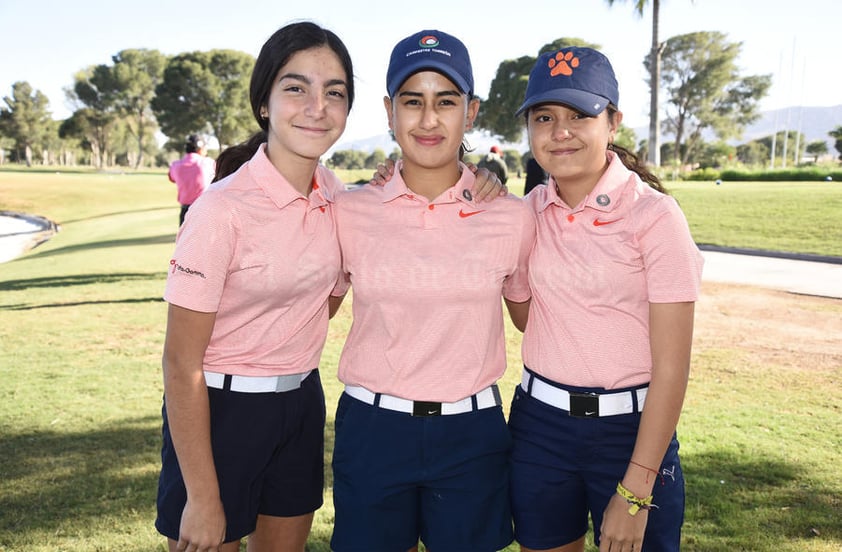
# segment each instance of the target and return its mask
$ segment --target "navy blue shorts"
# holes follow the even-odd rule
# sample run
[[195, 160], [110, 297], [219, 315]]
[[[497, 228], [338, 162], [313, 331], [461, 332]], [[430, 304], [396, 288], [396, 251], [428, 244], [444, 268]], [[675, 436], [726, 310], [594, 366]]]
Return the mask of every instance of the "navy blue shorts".
[[[302, 383], [299, 389], [278, 393], [242, 393], [209, 388], [212, 450], [227, 524], [225, 542], [237, 541], [254, 531], [258, 514], [282, 517], [298, 516], [314, 512], [323, 504], [325, 400], [318, 371], [314, 370]], [[159, 478], [156, 529], [167, 538], [178, 539], [181, 516], [186, 502], [186, 492], [171, 438], [165, 406], [162, 411], [163, 423], [162, 470]]]
[[[511, 481], [512, 505], [516, 539], [521, 545], [534, 549], [547, 549], [562, 546], [583, 537], [588, 530], [588, 514], [592, 518], [596, 542], [598, 546], [603, 513], [610, 499], [616, 492], [617, 482], [623, 478], [633, 450], [640, 420], [640, 413], [590, 418], [572, 417], [565, 411], [546, 404], [530, 396], [518, 384], [512, 401], [509, 420], [513, 443]], [[650, 511], [644, 538], [643, 551], [679, 551], [685, 504], [684, 481], [678, 455], [679, 445], [674, 435], [660, 467], [660, 475], [653, 488], [653, 503], [659, 507]], [[570, 391], [593, 392], [598, 390], [564, 387]]]
[[333, 460], [335, 523], [331, 546], [337, 552], [392, 552], [409, 550], [421, 540], [433, 552], [490, 552], [505, 548], [513, 539], [508, 488], [508, 460], [512, 441], [500, 406], [452, 415], [418, 417], [366, 404], [343, 393], [339, 401], [336, 416], [336, 438]]

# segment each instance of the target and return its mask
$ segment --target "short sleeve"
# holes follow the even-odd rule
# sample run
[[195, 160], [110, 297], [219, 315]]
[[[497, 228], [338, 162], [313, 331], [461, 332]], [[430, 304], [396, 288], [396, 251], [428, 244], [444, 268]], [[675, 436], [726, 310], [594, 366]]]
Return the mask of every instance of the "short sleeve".
[[521, 236], [518, 253], [517, 269], [503, 282], [503, 296], [510, 301], [521, 303], [530, 299], [531, 293], [528, 282], [528, 270], [529, 258], [536, 241], [536, 221], [532, 210], [525, 202], [521, 201], [520, 209], [521, 217]]
[[659, 201], [653, 203], [649, 224], [643, 228], [638, 237], [643, 255], [649, 301], [653, 303], [664, 303], [696, 301], [699, 296], [703, 264], [703, 258], [691, 235], [685, 216], [674, 199], [669, 196], [662, 196]]
[[201, 312], [217, 312], [231, 261], [234, 255], [237, 228], [230, 214], [231, 210], [225, 207], [222, 193], [206, 192], [190, 207], [187, 219], [178, 232], [174, 253], [170, 261], [164, 297], [166, 301], [182, 307]]

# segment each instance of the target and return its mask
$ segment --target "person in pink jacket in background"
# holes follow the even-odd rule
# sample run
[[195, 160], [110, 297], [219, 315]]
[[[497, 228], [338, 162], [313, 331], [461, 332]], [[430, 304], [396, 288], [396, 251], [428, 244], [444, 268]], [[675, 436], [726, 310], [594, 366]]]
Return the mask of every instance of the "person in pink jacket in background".
[[195, 200], [201, 195], [212, 181], [215, 174], [215, 163], [213, 159], [207, 157], [206, 143], [199, 135], [193, 134], [187, 137], [185, 145], [185, 155], [180, 159], [175, 161], [170, 165], [168, 175], [170, 181], [176, 184], [178, 191], [177, 199], [181, 206], [179, 218], [179, 227], [183, 224], [186, 213]]

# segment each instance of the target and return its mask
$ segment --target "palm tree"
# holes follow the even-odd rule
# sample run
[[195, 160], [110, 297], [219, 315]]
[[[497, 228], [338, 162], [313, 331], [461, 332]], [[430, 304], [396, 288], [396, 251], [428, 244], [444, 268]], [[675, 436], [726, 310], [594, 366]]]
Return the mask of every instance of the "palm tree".
[[[659, 42], [659, 14], [660, 0], [652, 0], [652, 32], [650, 54], [650, 110], [648, 152], [648, 161], [655, 166], [660, 166], [660, 143], [659, 104], [658, 96], [660, 79], [661, 56], [662, 46]], [[647, 0], [634, 0], [635, 10], [641, 17], [648, 2]], [[609, 6], [613, 6], [617, 0], [607, 0]]]

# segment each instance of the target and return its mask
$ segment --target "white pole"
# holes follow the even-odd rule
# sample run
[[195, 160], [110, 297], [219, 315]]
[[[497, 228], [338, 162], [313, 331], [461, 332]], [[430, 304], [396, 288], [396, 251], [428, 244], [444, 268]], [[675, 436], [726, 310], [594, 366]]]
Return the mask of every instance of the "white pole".
[[795, 37], [793, 40], [793, 50], [791, 62], [790, 81], [790, 92], [787, 110], [786, 125], [784, 132], [784, 139], [782, 157], [782, 168], [785, 168], [787, 164], [787, 155], [788, 137], [790, 120], [790, 116], [792, 104], [792, 93], [794, 82], [795, 49]]
[[[778, 117], [781, 110], [777, 109], [775, 111], [775, 116], [773, 130], [770, 160], [770, 169], [775, 169], [776, 144], [777, 140], [778, 122]], [[783, 51], [781, 51], [779, 57], [779, 63], [778, 76], [779, 78], [782, 72], [783, 56]]]
[[795, 164], [798, 165], [800, 158], [800, 143], [803, 114], [804, 83], [806, 76], [806, 59], [805, 57], [802, 66], [801, 89], [799, 100], [799, 107], [796, 138], [795, 149]]

